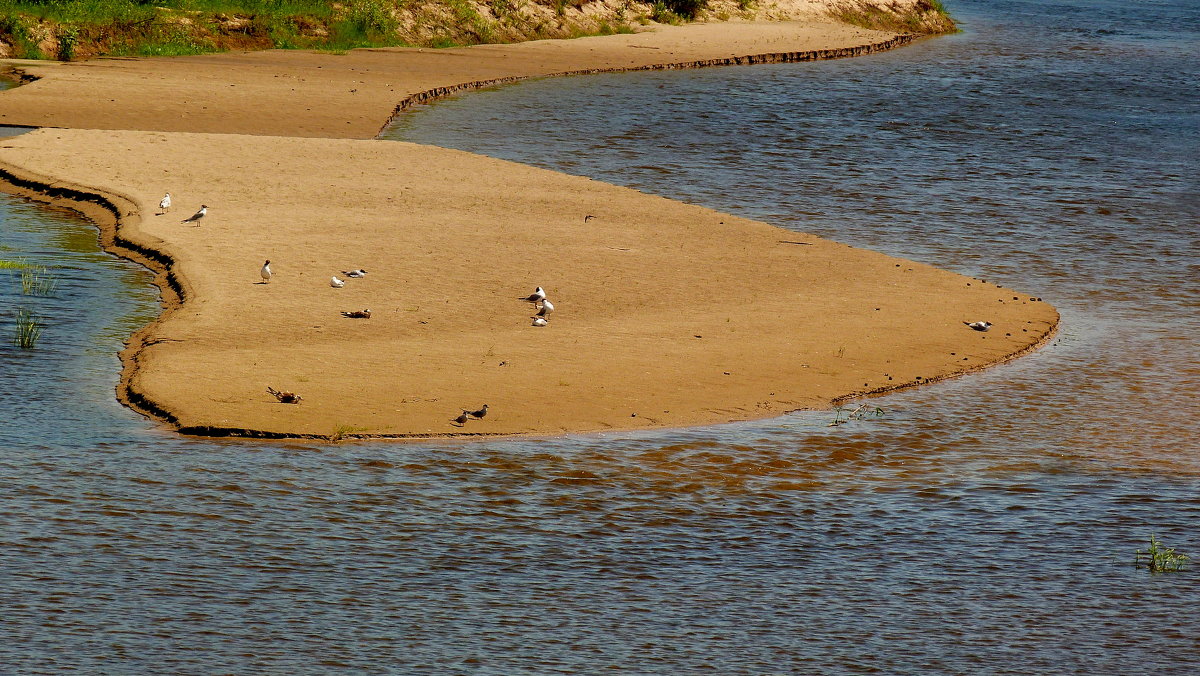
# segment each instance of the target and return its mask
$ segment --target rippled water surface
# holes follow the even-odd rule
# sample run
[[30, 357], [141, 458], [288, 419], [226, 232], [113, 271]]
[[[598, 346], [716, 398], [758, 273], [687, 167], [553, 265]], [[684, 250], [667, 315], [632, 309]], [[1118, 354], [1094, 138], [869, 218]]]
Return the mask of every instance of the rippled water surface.
[[[1154, 576], [1130, 564], [1150, 534], [1200, 556], [1200, 428], [1197, 423], [1198, 194], [1197, 9], [1181, 2], [956, 2], [950, 6], [968, 30], [883, 55], [823, 63], [573, 78], [530, 83], [445, 101], [404, 118], [394, 137], [457, 147], [601, 178], [946, 267], [1039, 294], [1059, 307], [1065, 320], [1056, 342], [1034, 355], [971, 377], [875, 400], [887, 416], [831, 428], [826, 412], [682, 431], [473, 443], [316, 445], [180, 439], [118, 406], [112, 399], [120, 341], [158, 311], [149, 273], [96, 251], [93, 226], [16, 200], [0, 198], [0, 257], [48, 265], [60, 281], [53, 298], [23, 296], [17, 271], [0, 270], [0, 605], [0, 673], [858, 673], [1194, 673], [1200, 669], [1196, 570]], [[8, 344], [17, 307], [33, 309], [47, 322], [39, 348], [27, 353]]]

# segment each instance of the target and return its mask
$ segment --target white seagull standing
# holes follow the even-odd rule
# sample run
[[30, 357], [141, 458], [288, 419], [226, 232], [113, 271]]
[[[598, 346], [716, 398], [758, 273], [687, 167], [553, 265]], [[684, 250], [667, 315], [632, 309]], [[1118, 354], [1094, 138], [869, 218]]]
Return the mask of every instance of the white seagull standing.
[[260, 270], [260, 275], [264, 281], [262, 283], [269, 283], [272, 277], [272, 272], [269, 266], [270, 264], [270, 260], [266, 260]]
[[541, 302], [541, 306], [536, 316], [543, 318], [547, 316], [555, 310], [554, 305], [547, 299], [543, 299]]
[[538, 286], [533, 294], [518, 300], [521, 300], [536, 303], [546, 299], [546, 293], [542, 287]]
[[197, 222], [206, 216], [207, 212], [207, 205], [202, 205], [198, 212], [197, 212], [192, 216], [188, 218], [180, 222], [182, 223]]
[[548, 325], [548, 320], [543, 317], [536, 316], [532, 318], [532, 326], [539, 327], [543, 327]]
[[168, 191], [162, 199], [161, 199], [159, 204], [160, 214], [164, 214], [168, 212], [171, 206], [171, 196]]
[[962, 322], [967, 326], [972, 329], [976, 331], [985, 332], [989, 330], [992, 324], [991, 322], [983, 321], [979, 321], [975, 322]]
[[330, 282], [330, 286], [334, 288], [341, 288], [345, 286], [345, 282], [339, 279], [335, 276], [332, 276]]
[[343, 274], [350, 278], [363, 278], [368, 272], [362, 269], [355, 269], [357, 270], [342, 271]]

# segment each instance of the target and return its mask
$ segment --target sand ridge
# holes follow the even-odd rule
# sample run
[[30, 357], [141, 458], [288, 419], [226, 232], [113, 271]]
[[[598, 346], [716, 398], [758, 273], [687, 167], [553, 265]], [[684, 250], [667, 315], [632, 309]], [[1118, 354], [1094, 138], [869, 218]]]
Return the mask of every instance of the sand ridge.
[[[757, 418], [969, 372], [1031, 350], [1050, 337], [1059, 318], [1052, 307], [1027, 295], [926, 266], [599, 182], [441, 148], [386, 141], [183, 132], [170, 127], [172, 109], [147, 104], [145, 114], [97, 105], [94, 127], [144, 125], [151, 130], [47, 129], [0, 141], [0, 166], [17, 182], [71, 189], [76, 203], [88, 194], [112, 208], [111, 239], [126, 250], [140, 251], [182, 300], [130, 341], [121, 391], [129, 403], [191, 433], [275, 436], [432, 436], [486, 434], [538, 434], [689, 425]], [[262, 58], [272, 69], [254, 71], [265, 92], [279, 86], [262, 82], [311, 68], [311, 60], [397, 58], [397, 52], [368, 50], [363, 56], [298, 55], [298, 71], [286, 70], [292, 52], [200, 58], [194, 82], [250, 77], [235, 64]], [[119, 79], [139, 72], [181, 78], [180, 60], [123, 61], [96, 79], [113, 87], [114, 102], [137, 98]], [[542, 284], [558, 308], [545, 328], [530, 327], [531, 305], [516, 299]], [[253, 118], [259, 131], [281, 125], [229, 98], [216, 97], [234, 128]], [[86, 117], [87, 105], [64, 111], [9, 100], [0, 94], [0, 111]], [[333, 118], [297, 116], [315, 136], [333, 136]], [[329, 276], [361, 266], [369, 275], [333, 290]], [[489, 417], [457, 428], [450, 420], [487, 402]], [[576, 51], [576, 66], [590, 43], [575, 39], [538, 48]], [[269, 386], [303, 395], [298, 405], [280, 404], [266, 392]], [[413, 93], [429, 82], [417, 74], [392, 72]], [[155, 216], [162, 192], [171, 190], [176, 208], [167, 216]], [[356, 116], [391, 114], [369, 106], [344, 110], [354, 129]], [[196, 226], [179, 223], [204, 202], [210, 214]], [[503, 56], [482, 57], [494, 78], [505, 73]], [[961, 322], [987, 319], [996, 325], [987, 333], [972, 332]], [[317, 98], [310, 106], [331, 115], [339, 103]], [[275, 277], [263, 285], [257, 271], [270, 258]], [[341, 312], [371, 308], [370, 320], [344, 318]], [[44, 77], [63, 91], [91, 86]], [[190, 118], [189, 125], [204, 128], [219, 116]], [[466, 55], [447, 52], [436, 57], [457, 64]]]

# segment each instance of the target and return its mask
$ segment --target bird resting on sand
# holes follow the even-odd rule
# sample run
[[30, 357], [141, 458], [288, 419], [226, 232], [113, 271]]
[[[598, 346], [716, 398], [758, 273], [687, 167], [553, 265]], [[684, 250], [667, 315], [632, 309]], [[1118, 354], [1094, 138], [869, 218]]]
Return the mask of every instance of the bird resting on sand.
[[276, 390], [272, 387], [268, 386], [267, 391], [281, 403], [290, 404], [298, 403], [302, 400], [301, 396], [293, 392]]

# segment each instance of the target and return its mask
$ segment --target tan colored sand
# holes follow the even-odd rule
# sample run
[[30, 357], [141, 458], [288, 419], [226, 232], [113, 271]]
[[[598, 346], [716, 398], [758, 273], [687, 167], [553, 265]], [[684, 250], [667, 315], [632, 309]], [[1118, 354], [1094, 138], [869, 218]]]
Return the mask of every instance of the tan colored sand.
[[[639, 35], [437, 51], [361, 50], [343, 56], [287, 52], [21, 66], [41, 80], [0, 95], [0, 123], [63, 126], [0, 141], [0, 165], [12, 182], [101, 195], [121, 213], [119, 225], [105, 232], [135, 249], [166, 254], [186, 302], [167, 289], [168, 313], [130, 341], [120, 393], [135, 405], [192, 432], [238, 430], [276, 434], [330, 435], [339, 430], [381, 435], [552, 433], [698, 424], [760, 417], [973, 370], [1030, 350], [1054, 330], [1057, 312], [1030, 296], [932, 268], [610, 185], [450, 150], [385, 141], [301, 137], [372, 137], [402, 100], [433, 88], [567, 71], [648, 66], [879, 43], [891, 36], [828, 24], [746, 24], [687, 25]], [[531, 306], [516, 299], [542, 284], [558, 307], [547, 328], [530, 327]], [[454, 428], [449, 419], [484, 402], [492, 405], [488, 419]], [[369, 270], [367, 278], [333, 290], [329, 276], [356, 266]], [[268, 386], [300, 393], [303, 404], [282, 405], [265, 393]], [[203, 202], [212, 208], [198, 228], [179, 223]], [[169, 189], [177, 206], [169, 216], [155, 216], [157, 201]], [[974, 333], [961, 322], [986, 319], [996, 324], [989, 333]], [[258, 269], [268, 257], [277, 276], [260, 285]], [[97, 207], [84, 205], [103, 227], [116, 221]], [[367, 309], [371, 320], [343, 319], [340, 311]]]
[[883, 42], [895, 36], [827, 21], [719, 23], [666, 26], [635, 34], [448, 49], [361, 49], [341, 55], [281, 50], [151, 59], [102, 59], [72, 63], [0, 60], [40, 80], [0, 95], [0, 125], [205, 132], [312, 137], [373, 138], [390, 117], [398, 103], [415, 93], [480, 81], [541, 76], [565, 72], [638, 68], [659, 64], [679, 64], [752, 55], [801, 53], [816, 50], [849, 48]]
[[[327, 435], [342, 425], [377, 434], [540, 433], [702, 423], [756, 417], [829, 403], [832, 398], [969, 370], [1029, 348], [1045, 336], [1057, 319], [1050, 305], [948, 272], [586, 179], [449, 150], [394, 142], [46, 129], [3, 142], [0, 162], [132, 200], [142, 217], [125, 219], [123, 236], [174, 256], [188, 301], [148, 334], [131, 387], [189, 426]], [[548, 328], [530, 327], [530, 305], [517, 300], [541, 284], [558, 307]], [[460, 431], [448, 423], [462, 408], [491, 404], [491, 416]], [[278, 405], [264, 390], [269, 385], [303, 394], [301, 405]], [[370, 273], [333, 290], [330, 275], [359, 266]], [[153, 215], [164, 189], [171, 189], [178, 207], [168, 216]], [[199, 228], [179, 224], [203, 202], [212, 208]], [[971, 331], [961, 321], [981, 319], [997, 324], [988, 334]], [[268, 257], [277, 276], [259, 285], [258, 267]], [[371, 320], [344, 319], [341, 310], [372, 309]]]

